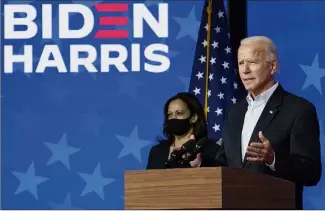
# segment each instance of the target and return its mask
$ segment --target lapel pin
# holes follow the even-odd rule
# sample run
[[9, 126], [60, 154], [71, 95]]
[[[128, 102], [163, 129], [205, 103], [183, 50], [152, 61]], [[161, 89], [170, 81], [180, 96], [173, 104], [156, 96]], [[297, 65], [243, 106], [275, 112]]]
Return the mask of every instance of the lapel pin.
[[271, 114], [273, 114], [273, 111], [271, 110], [268, 112]]

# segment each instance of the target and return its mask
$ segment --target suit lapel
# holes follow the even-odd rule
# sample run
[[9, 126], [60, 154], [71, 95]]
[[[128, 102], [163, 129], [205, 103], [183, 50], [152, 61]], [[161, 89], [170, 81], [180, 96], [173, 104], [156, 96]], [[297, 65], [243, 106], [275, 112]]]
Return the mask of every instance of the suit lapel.
[[[267, 127], [272, 121], [279, 111], [279, 107], [281, 104], [283, 99], [284, 91], [280, 84], [279, 84], [277, 88], [272, 95], [268, 101], [264, 109], [263, 110], [261, 115], [254, 129], [249, 142], [248, 145], [258, 140], [258, 135], [259, 131], [265, 131]], [[247, 164], [246, 155], [243, 161], [243, 167], [244, 167], [250, 164]]]
[[241, 142], [241, 134], [244, 122], [245, 115], [247, 110], [247, 103], [245, 99], [240, 102], [239, 109], [234, 112], [234, 116], [231, 116], [233, 122], [231, 131], [233, 132], [228, 136], [232, 136], [231, 140], [234, 140], [232, 147], [235, 152], [233, 155], [233, 159], [236, 166], [240, 167], [242, 164]]

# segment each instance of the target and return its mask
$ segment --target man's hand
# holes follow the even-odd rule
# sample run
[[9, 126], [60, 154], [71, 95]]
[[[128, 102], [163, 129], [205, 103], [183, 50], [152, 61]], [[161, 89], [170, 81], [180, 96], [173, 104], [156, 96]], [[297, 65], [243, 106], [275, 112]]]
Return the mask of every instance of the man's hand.
[[273, 163], [274, 157], [274, 152], [272, 148], [269, 140], [263, 135], [261, 131], [259, 131], [259, 138], [261, 142], [258, 143], [256, 142], [251, 143], [247, 148], [246, 152], [247, 158], [248, 161], [258, 163], [265, 163], [269, 165], [270, 165]]

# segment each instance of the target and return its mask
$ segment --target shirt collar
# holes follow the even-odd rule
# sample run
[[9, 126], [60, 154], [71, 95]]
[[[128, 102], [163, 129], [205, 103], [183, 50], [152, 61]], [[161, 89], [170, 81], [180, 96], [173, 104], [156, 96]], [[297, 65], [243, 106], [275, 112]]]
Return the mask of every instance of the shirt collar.
[[269, 99], [274, 92], [278, 86], [278, 82], [274, 84], [274, 85], [264, 92], [255, 97], [255, 99], [252, 98], [249, 92], [246, 98], [247, 101], [250, 106], [253, 102], [259, 103], [263, 103], [266, 104]]

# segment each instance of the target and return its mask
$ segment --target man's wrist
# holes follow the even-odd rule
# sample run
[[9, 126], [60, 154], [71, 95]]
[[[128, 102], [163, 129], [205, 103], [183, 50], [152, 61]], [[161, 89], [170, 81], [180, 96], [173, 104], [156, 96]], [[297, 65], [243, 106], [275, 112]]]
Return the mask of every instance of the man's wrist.
[[271, 162], [266, 163], [266, 165], [270, 167], [274, 172], [275, 170], [275, 155], [274, 151], [271, 152], [273, 153], [270, 159], [271, 160], [273, 161]]
[[275, 156], [273, 150], [272, 153], [269, 158], [266, 164], [268, 165], [272, 165], [273, 164], [275, 159], [274, 160]]

